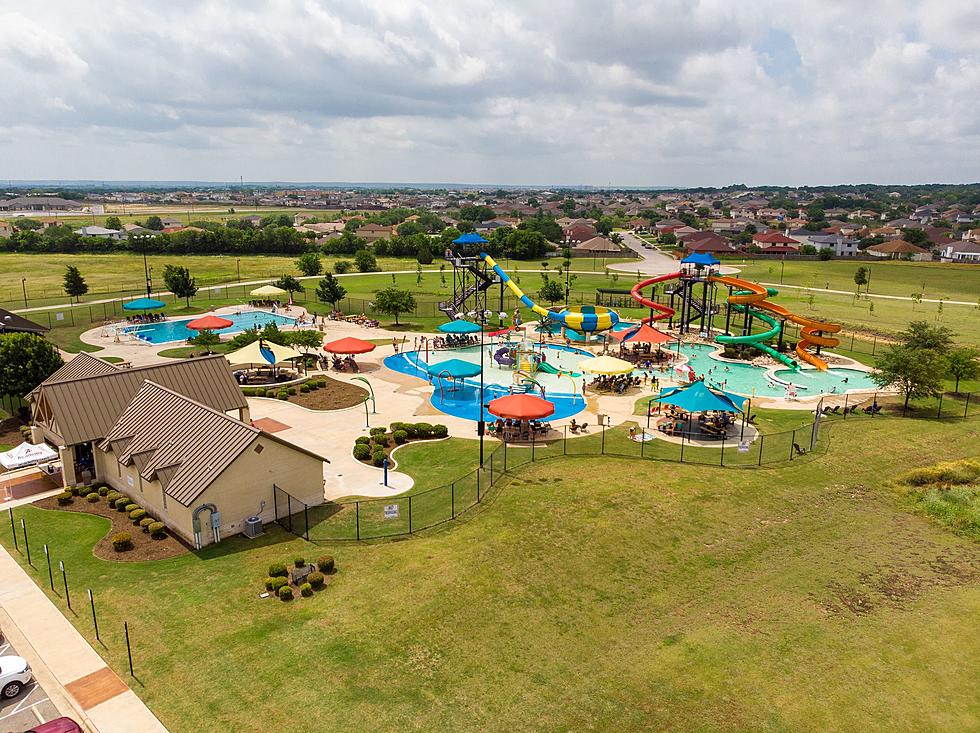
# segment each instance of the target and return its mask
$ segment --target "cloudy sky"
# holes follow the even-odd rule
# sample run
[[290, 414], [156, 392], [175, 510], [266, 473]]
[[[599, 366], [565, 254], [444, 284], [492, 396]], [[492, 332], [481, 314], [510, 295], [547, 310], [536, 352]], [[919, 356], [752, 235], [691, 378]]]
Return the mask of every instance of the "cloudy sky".
[[965, 182], [980, 179], [980, 4], [977, 0], [851, 1], [531, 0], [276, 0], [269, 2], [189, 0], [0, 2], [0, 179], [283, 180], [628, 185], [821, 184], [843, 182]]

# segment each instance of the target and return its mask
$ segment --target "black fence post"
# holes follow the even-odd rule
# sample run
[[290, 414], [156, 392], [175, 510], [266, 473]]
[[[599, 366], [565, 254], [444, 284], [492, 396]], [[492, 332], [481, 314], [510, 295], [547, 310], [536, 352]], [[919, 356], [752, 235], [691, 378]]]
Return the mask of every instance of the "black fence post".
[[359, 501], [355, 501], [356, 526], [356, 538], [359, 542], [360, 538], [360, 532], [359, 509]]
[[14, 520], [12, 512], [12, 509], [8, 509], [8, 514], [10, 521], [12, 536], [16, 551], [20, 552], [20, 549], [18, 543]]
[[53, 578], [53, 574], [49, 549], [49, 548], [46, 542], [44, 545], [44, 551], [46, 559], [48, 572], [49, 572], [49, 584], [52, 591], [54, 591]]
[[720, 465], [724, 467], [724, 458], [725, 440], [725, 436], [722, 436], [721, 450], [720, 453]]
[[127, 648], [127, 652], [131, 676], [135, 677], [133, 666], [133, 661], [131, 648], [130, 637], [128, 626], [128, 622], [124, 620], [124, 626], [125, 636]]
[[871, 354], [875, 356], [876, 350], [876, 345], [877, 337], [875, 334], [873, 338], [872, 350]]
[[277, 522], [279, 521], [278, 510], [278, 503], [277, 499], [278, 495], [278, 487], [274, 484], [273, 488], [274, 496], [274, 521]]
[[765, 435], [760, 432], [759, 435], [759, 454], [758, 465], [761, 466], [763, 461], [763, 453], [764, 441]]
[[67, 574], [65, 566], [63, 561], [59, 561], [59, 568], [63, 576], [63, 580], [67, 604], [69, 610], [71, 610], [71, 605], [69, 589], [67, 578]]
[[937, 419], [941, 418], [941, 413], [943, 398], [944, 393], [941, 392], [939, 396], [939, 400], [937, 410]]
[[796, 434], [795, 428], [792, 433], [792, 434], [789, 459], [793, 461], [794, 453], [796, 442], [795, 438]]
[[100, 637], [96, 611], [94, 601], [94, 597], [91, 589], [88, 589], [88, 595], [90, 602], [90, 604], [95, 632], [95, 634], [97, 641], [101, 641]]
[[601, 454], [604, 455], [605, 434], [606, 428], [604, 420], [601, 425], [602, 429], [601, 436]]
[[533, 463], [535, 460], [535, 443], [536, 443], [534, 430], [532, 430], [531, 433], [532, 450], [531, 454]]
[[28, 565], [32, 567], [32, 563], [25, 520], [22, 517], [20, 521], [22, 528], [27, 559]]
[[413, 528], [412, 505], [412, 495], [408, 495], [408, 520], [409, 534], [413, 534]]
[[964, 418], [968, 416], [968, 413], [970, 401], [972, 394], [973, 393], [967, 393], [967, 395], [964, 410]]
[[451, 482], [451, 519], [455, 519], [455, 482]]
[[286, 495], [287, 501], [287, 510], [288, 528], [291, 533], [293, 532], [292, 514], [291, 507], [291, 495], [287, 493]]
[[307, 541], [309, 541], [309, 525], [308, 510], [308, 506], [304, 501], [303, 507], [304, 513], [304, 517], [305, 529], [304, 536]]
[[506, 474], [507, 468], [507, 445], [506, 436], [505, 436], [503, 444], [504, 465], [503, 469]]
[[681, 435], [682, 439], [680, 453], [680, 462], [683, 463], [684, 461], [684, 452], [686, 436], [682, 430]]

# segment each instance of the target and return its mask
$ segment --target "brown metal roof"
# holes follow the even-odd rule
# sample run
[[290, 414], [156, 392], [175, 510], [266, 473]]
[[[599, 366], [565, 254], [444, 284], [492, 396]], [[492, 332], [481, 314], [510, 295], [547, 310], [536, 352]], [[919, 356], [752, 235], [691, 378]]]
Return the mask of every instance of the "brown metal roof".
[[46, 384], [105, 374], [113, 373], [121, 370], [112, 364], [86, 352], [80, 352], [68, 361], [60, 368], [48, 377], [42, 384]]
[[27, 332], [42, 335], [50, 329], [4, 309], [0, 309], [0, 333]]
[[[145, 381], [150, 380], [204, 405], [222, 412], [244, 408], [247, 404], [224, 355], [205, 357], [127, 369], [112, 368], [110, 372], [53, 380], [57, 373], [40, 385], [32, 394], [35, 401], [42, 397], [52, 416], [49, 422], [67, 446], [103, 438], [130, 404]], [[68, 363], [73, 364], [79, 357]]]

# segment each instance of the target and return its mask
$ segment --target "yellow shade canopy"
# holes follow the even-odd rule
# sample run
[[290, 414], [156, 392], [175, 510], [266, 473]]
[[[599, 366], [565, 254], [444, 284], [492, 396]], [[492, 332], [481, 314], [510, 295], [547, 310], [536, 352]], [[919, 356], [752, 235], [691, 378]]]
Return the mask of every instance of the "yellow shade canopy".
[[301, 353], [291, 348], [266, 341], [256, 341], [225, 356], [231, 365], [248, 365], [252, 364], [267, 365], [274, 365], [304, 357]]
[[274, 297], [286, 295], [288, 291], [273, 285], [265, 285], [250, 291], [250, 296], [261, 297]]
[[578, 368], [585, 372], [602, 375], [613, 375], [626, 374], [632, 372], [635, 368], [633, 364], [627, 361], [610, 356], [605, 355], [597, 357], [583, 360], [578, 363]]

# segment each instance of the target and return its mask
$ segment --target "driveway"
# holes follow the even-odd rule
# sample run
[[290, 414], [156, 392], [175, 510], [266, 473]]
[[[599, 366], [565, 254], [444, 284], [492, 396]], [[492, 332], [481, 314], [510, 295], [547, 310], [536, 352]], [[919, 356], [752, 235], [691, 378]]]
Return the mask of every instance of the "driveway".
[[[17, 697], [8, 700], [0, 699], [0, 731], [6, 732], [11, 731], [17, 732], [30, 729], [39, 724], [57, 718], [61, 715], [44, 690], [36, 681], [32, 680], [21, 692]], [[18, 655], [17, 651], [6, 641], [0, 641], [0, 656]]]
[[[642, 259], [638, 262], [621, 263], [609, 265], [607, 269], [635, 274], [638, 272], [642, 275], [653, 276], [677, 272], [680, 268], [679, 260], [655, 248], [646, 248], [642, 239], [633, 233], [624, 231], [620, 232], [624, 244], [639, 255]], [[719, 271], [723, 274], [731, 274], [739, 272], [739, 268], [728, 266], [720, 266]]]

